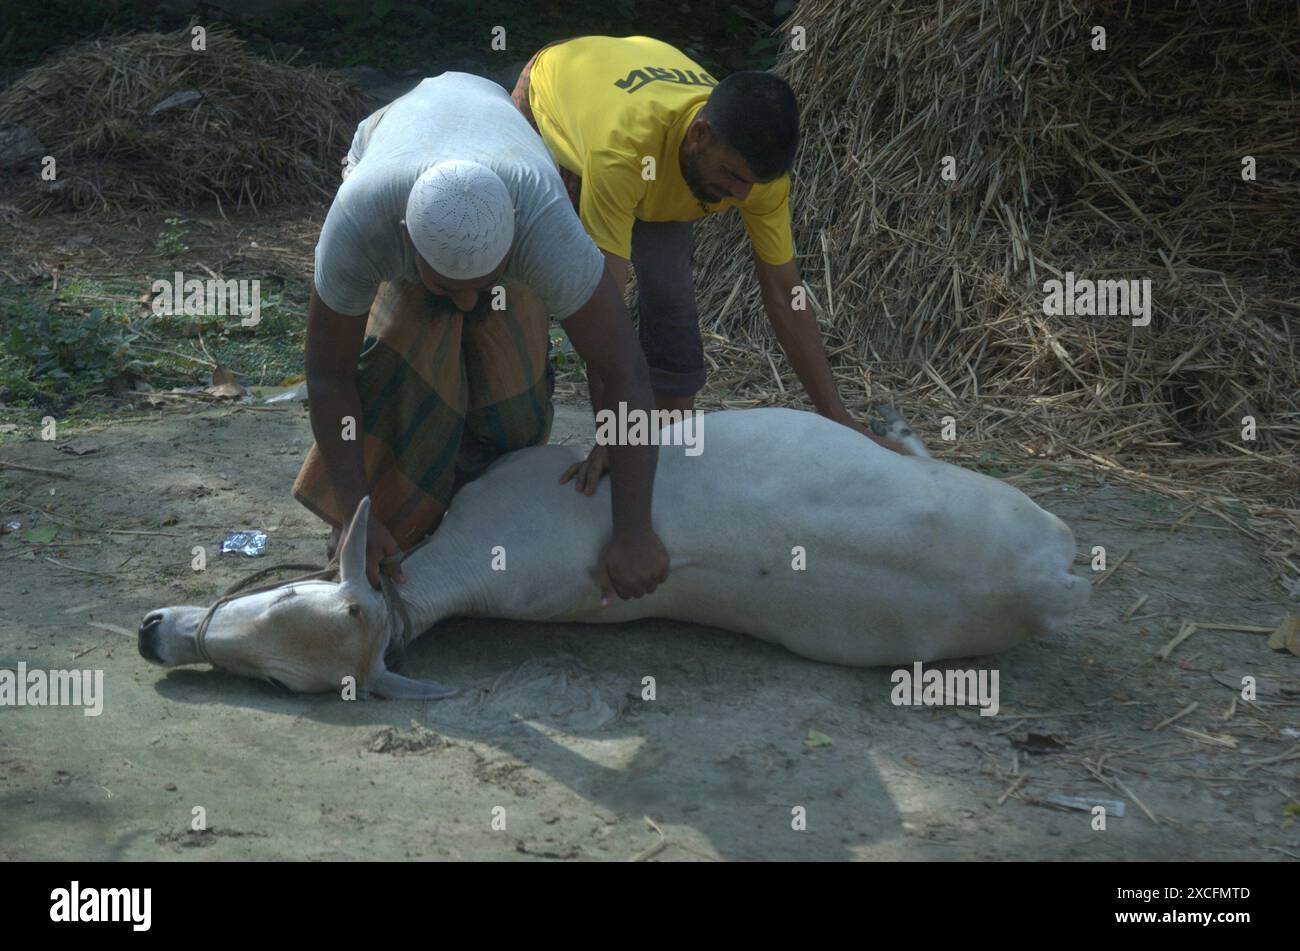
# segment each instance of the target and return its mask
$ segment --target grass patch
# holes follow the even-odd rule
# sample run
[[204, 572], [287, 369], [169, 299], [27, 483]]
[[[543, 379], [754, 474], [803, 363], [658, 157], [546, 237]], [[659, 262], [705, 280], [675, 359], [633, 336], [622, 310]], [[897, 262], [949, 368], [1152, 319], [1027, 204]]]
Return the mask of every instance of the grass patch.
[[45, 285], [11, 285], [0, 289], [0, 401], [21, 416], [24, 410], [59, 414], [62, 423], [75, 411], [92, 416], [120, 409], [121, 401], [113, 396], [143, 380], [156, 389], [202, 386], [210, 381], [211, 361], [231, 368], [246, 386], [277, 385], [301, 378], [307, 294], [306, 282], [287, 282], [276, 279], [260, 282], [260, 323], [244, 328], [238, 316], [189, 316], [182, 314], [157, 314], [141, 296], [151, 288], [128, 281], [72, 281], [53, 291]]
[[555, 371], [557, 382], [586, 385], [586, 376], [585, 363], [577, 353], [562, 326], [552, 325], [549, 331], [550, 341], [549, 359]]
[[991, 450], [984, 450], [971, 466], [974, 470], [997, 479], [1003, 479], [1015, 473], [1020, 467], [1003, 463], [999, 463], [997, 454]]

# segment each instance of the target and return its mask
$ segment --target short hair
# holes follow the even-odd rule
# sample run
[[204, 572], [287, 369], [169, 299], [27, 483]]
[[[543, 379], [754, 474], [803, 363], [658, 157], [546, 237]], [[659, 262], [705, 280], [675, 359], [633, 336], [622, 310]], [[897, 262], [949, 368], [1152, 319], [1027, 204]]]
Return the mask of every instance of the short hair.
[[793, 165], [798, 143], [799, 124], [798, 105], [792, 89], [783, 79], [765, 71], [741, 71], [727, 76], [714, 88], [701, 112], [722, 142], [734, 149], [744, 159], [759, 180], [769, 180], [788, 172]]

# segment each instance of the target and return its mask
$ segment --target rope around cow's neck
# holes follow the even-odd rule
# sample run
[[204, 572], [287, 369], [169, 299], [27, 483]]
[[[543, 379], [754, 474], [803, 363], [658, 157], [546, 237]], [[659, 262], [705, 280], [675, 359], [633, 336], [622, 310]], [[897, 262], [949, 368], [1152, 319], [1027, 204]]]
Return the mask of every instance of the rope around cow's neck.
[[[335, 580], [340, 572], [337, 553], [324, 568], [316, 569], [311, 565], [292, 563], [266, 567], [232, 584], [208, 609], [201, 621], [195, 635], [195, 646], [201, 660], [213, 667], [217, 666], [207, 651], [206, 640], [209, 625], [218, 608], [224, 604], [239, 598], [310, 580]], [[387, 574], [381, 571], [380, 579], [387, 606], [390, 626], [395, 619], [400, 625], [400, 650], [404, 650], [411, 637], [411, 626], [409, 614], [395, 584]], [[290, 569], [314, 569], [310, 573], [286, 580], [245, 590], [252, 582], [275, 572]], [[432, 534], [405, 551], [380, 560], [381, 568], [399, 565], [433, 538]]]

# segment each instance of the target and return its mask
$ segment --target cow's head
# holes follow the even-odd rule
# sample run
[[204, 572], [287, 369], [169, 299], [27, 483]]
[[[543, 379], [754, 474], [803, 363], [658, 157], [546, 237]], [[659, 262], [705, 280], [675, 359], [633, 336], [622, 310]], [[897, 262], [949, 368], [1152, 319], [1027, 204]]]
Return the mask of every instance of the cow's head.
[[403, 631], [384, 594], [371, 588], [366, 573], [366, 532], [371, 502], [368, 497], [359, 504], [341, 551], [338, 582], [319, 580], [292, 582], [276, 588], [237, 597], [218, 606], [209, 621], [201, 647], [197, 638], [208, 609], [189, 606], [164, 608], [148, 613], [138, 631], [138, 651], [146, 659], [165, 668], [207, 662], [232, 673], [264, 680], [297, 692], [343, 692], [350, 683], [359, 697], [371, 693], [384, 697], [408, 699], [439, 699], [453, 693], [436, 683], [411, 680], [386, 669], [384, 657], [390, 646], [399, 646]]

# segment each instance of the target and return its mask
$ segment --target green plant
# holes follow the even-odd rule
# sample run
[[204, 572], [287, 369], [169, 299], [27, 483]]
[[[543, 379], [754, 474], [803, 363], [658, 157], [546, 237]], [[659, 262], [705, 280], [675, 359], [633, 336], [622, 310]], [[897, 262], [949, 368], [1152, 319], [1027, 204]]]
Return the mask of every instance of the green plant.
[[0, 384], [20, 396], [34, 396], [102, 386], [112, 379], [142, 371], [151, 365], [132, 354], [131, 344], [140, 336], [96, 307], [87, 313], [65, 312], [25, 298], [5, 300], [2, 305], [5, 316], [5, 362]]
[[747, 54], [750, 61], [749, 68], [754, 69], [771, 69], [776, 63], [783, 39], [781, 36], [760, 36], [750, 46]]
[[997, 457], [993, 451], [987, 449], [974, 461], [973, 468], [977, 471], [994, 478], [1004, 478], [1013, 471], [1009, 468], [994, 464]]
[[554, 327], [549, 330], [550, 340], [550, 352], [552, 361], [558, 370], [576, 367], [581, 363], [581, 359], [574, 348], [563, 328]]
[[160, 233], [156, 241], [155, 246], [157, 253], [173, 257], [189, 250], [188, 246], [183, 243], [183, 239], [188, 229], [181, 227], [187, 223], [187, 219], [176, 217], [165, 218], [166, 227]]

